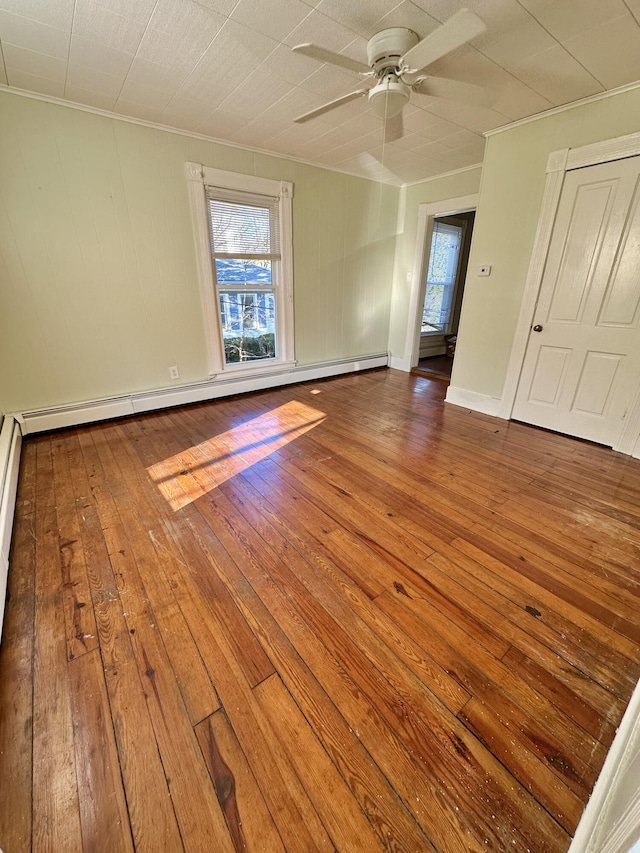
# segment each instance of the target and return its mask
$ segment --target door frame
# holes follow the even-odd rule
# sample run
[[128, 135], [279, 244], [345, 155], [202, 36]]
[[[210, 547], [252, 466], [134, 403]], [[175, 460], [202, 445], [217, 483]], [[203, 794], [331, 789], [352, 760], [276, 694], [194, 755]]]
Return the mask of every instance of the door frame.
[[[529, 334], [539, 294], [566, 173], [572, 170], [640, 155], [640, 132], [576, 148], [566, 148], [553, 151], [549, 154], [546, 170], [546, 180], [542, 203], [511, 353], [498, 416], [507, 419], [511, 418], [529, 339]], [[638, 391], [627, 413], [627, 417], [613, 446], [614, 450], [630, 455], [640, 452], [636, 444], [640, 430], [640, 391]]]
[[400, 369], [407, 371], [418, 364], [419, 356], [422, 313], [426, 287], [426, 275], [429, 263], [434, 221], [436, 217], [459, 214], [477, 210], [478, 193], [431, 203], [419, 204], [416, 242], [411, 280], [411, 288], [409, 300], [407, 329], [405, 343], [405, 353]]

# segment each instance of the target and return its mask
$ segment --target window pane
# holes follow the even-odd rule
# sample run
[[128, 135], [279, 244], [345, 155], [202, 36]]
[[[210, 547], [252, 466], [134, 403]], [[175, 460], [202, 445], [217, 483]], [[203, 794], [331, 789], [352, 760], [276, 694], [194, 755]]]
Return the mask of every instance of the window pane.
[[456, 276], [458, 256], [462, 235], [462, 227], [439, 223], [435, 223], [433, 233], [428, 275], [428, 281], [440, 284], [453, 284]]
[[440, 285], [429, 285], [425, 296], [425, 300], [422, 323], [423, 331], [444, 331], [448, 318], [448, 313], [446, 309], [446, 305], [443, 305], [445, 290], [444, 286]]
[[215, 264], [217, 281], [219, 285], [247, 285], [252, 286], [272, 284], [272, 261], [265, 260], [225, 259], [215, 258]]
[[209, 200], [210, 218], [214, 251], [235, 254], [268, 254], [272, 252], [271, 239], [270, 208], [215, 200]]
[[275, 326], [275, 301], [273, 292], [224, 292], [220, 293], [220, 305], [226, 364], [276, 357]]

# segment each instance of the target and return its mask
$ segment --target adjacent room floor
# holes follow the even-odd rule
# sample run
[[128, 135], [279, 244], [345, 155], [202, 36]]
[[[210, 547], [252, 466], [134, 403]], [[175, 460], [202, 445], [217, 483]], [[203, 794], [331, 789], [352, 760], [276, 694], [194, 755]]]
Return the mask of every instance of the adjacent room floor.
[[413, 368], [411, 372], [415, 375], [420, 375], [427, 378], [440, 380], [450, 382], [453, 364], [453, 358], [443, 355], [441, 356], [432, 356], [420, 359], [417, 366]]
[[640, 672], [639, 649], [640, 462], [597, 446], [442, 404], [446, 384], [390, 370], [381, 370], [28, 438], [24, 443], [0, 670], [0, 846], [6, 851], [74, 851], [396, 851], [558, 853], [566, 850]]

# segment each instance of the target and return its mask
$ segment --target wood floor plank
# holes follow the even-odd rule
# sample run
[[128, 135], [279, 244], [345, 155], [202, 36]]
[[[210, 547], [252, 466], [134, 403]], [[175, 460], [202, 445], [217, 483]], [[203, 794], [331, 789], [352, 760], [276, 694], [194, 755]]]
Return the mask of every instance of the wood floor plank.
[[[603, 517], [599, 513], [582, 508], [578, 510], [574, 507], [568, 508], [565, 502], [558, 498], [547, 494], [537, 495], [533, 488], [528, 488], [519, 494], [518, 502], [508, 501], [501, 508], [501, 514], [518, 521], [524, 526], [536, 525], [541, 518], [545, 518], [545, 533], [553, 541], [563, 544], [569, 541], [574, 552], [591, 558], [597, 558], [605, 548], [608, 560], [633, 567], [640, 557], [640, 550], [633, 538], [634, 528], [627, 524], [611, 517]], [[554, 512], [550, 515], [549, 506], [554, 506]]]
[[583, 808], [581, 797], [571, 791], [553, 771], [532, 753], [529, 745], [519, 731], [506, 726], [496, 713], [481, 700], [472, 698], [458, 716], [479, 737], [504, 764], [531, 792], [542, 805], [547, 808], [564, 829], [570, 834], [574, 833]]
[[[324, 746], [366, 812], [380, 840], [381, 848], [396, 853], [430, 849], [429, 842], [369, 755], [360, 739], [357, 711], [352, 711], [350, 706], [355, 704], [346, 685], [346, 677], [328, 656], [324, 647], [274, 585], [248, 570], [248, 563], [243, 563], [242, 571], [214, 536], [201, 514], [194, 510], [189, 513], [189, 524], [214, 567], [229, 588], [237, 593], [246, 616], [250, 620], [254, 630], [270, 648], [277, 662], [279, 672]], [[411, 775], [407, 773], [405, 794], [413, 806], [417, 788], [411, 784]], [[332, 700], [337, 691], [349, 709], [340, 713]], [[384, 742], [373, 739], [373, 749]]]
[[99, 644], [93, 608], [89, 606], [91, 601], [90, 584], [83, 550], [81, 546], [77, 513], [71, 482], [67, 452], [68, 442], [64, 439], [58, 438], [53, 441], [52, 452], [56, 500], [56, 511], [63, 580], [63, 593], [65, 620], [67, 633], [67, 650], [69, 661], [87, 652], [97, 649]]
[[134, 849], [115, 740], [101, 657], [98, 648], [73, 659], [69, 664], [73, 725], [83, 847], [90, 850], [130, 851]]
[[[554, 676], [515, 647], [511, 647], [501, 660], [520, 678], [526, 681], [536, 691], [547, 698], [579, 726], [589, 733], [607, 748], [611, 745], [616, 730], [608, 717], [600, 714], [589, 704], [568, 688]], [[615, 715], [615, 710], [608, 710], [611, 716]]]
[[64, 849], [70, 851], [82, 851], [82, 844], [70, 694], [59, 543], [57, 531], [54, 484], [50, 441], [39, 440], [37, 447], [37, 476], [35, 522], [36, 550], [35, 615], [34, 638], [33, 745], [33, 817], [32, 846], [35, 851]]
[[171, 800], [170, 790], [161, 760], [139, 671], [133, 659], [129, 630], [115, 632], [111, 641], [106, 672], [106, 678], [120, 762], [127, 798], [131, 826], [136, 850], [153, 851], [160, 849], [170, 849], [180, 851], [184, 849], [177, 819]]
[[7, 590], [7, 606], [0, 649], [0, 763], [3, 779], [10, 780], [10, 784], [0, 784], [0, 842], [8, 852], [27, 853], [31, 850], [32, 812], [33, 690], [36, 543], [35, 532], [35, 462], [36, 444], [32, 442], [24, 448], [18, 500], [16, 506]]
[[198, 739], [222, 809], [225, 817], [236, 853], [285, 853], [285, 848], [257, 783], [235, 734], [224, 711], [220, 710], [198, 724], [196, 728]]
[[[218, 685], [223, 705], [232, 726], [243, 746], [245, 755], [260, 786], [279, 833], [287, 849], [294, 849], [298, 844], [303, 850], [316, 851], [332, 851], [333, 847], [326, 831], [313, 805], [305, 792], [285, 751], [279, 735], [273, 728], [251, 689], [242, 676], [230, 647], [223, 637], [218, 637], [219, 649]], [[202, 615], [206, 618], [206, 612], [203, 608]]]
[[[177, 683], [156, 625], [155, 615], [139, 594], [137, 584], [131, 583], [126, 594], [126, 616], [130, 634], [133, 630], [132, 645], [137, 667], [144, 686], [146, 701], [175, 810], [185, 850], [210, 850], [212, 846], [221, 851], [232, 850], [228, 832], [196, 742]], [[132, 574], [129, 540], [122, 525], [105, 530], [110, 556], [118, 573]], [[121, 588], [121, 598], [125, 591]]]
[[521, 853], [565, 853], [640, 672], [640, 568], [640, 463], [598, 446], [443, 404], [443, 384], [385, 369], [222, 399], [24, 440], [3, 645], [0, 654], [0, 845], [11, 850], [295, 851], [414, 853], [479, 853], [488, 849]]
[[372, 829], [337, 769], [333, 764], [289, 693], [278, 676], [274, 674], [255, 689], [255, 694], [265, 714], [282, 739], [287, 753], [306, 792], [316, 809], [331, 838], [335, 849], [350, 853], [357, 853], [362, 850], [375, 850], [380, 847]]

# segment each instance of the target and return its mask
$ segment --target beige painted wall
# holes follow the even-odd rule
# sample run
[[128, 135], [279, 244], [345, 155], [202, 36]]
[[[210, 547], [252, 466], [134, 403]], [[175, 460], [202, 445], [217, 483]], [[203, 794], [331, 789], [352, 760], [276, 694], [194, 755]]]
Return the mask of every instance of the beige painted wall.
[[407, 274], [413, 272], [418, 222], [418, 212], [420, 204], [437, 202], [478, 193], [480, 182], [481, 166], [473, 169], [430, 180], [401, 189], [401, 193], [391, 311], [389, 348], [392, 355], [401, 359], [405, 354], [411, 282], [407, 280]]
[[184, 161], [294, 182], [294, 287], [297, 360], [306, 364], [386, 351], [399, 189], [277, 158], [0, 92], [0, 411], [21, 411], [169, 386], [168, 366], [178, 365], [181, 383], [206, 379], [205, 347]]
[[[545, 182], [547, 157], [550, 151], [593, 143], [640, 130], [640, 89], [582, 106], [500, 133], [487, 140], [481, 187], [452, 379], [453, 386], [492, 397], [501, 397], [541, 205]], [[474, 272], [480, 264], [492, 264], [491, 277], [479, 278]]]

